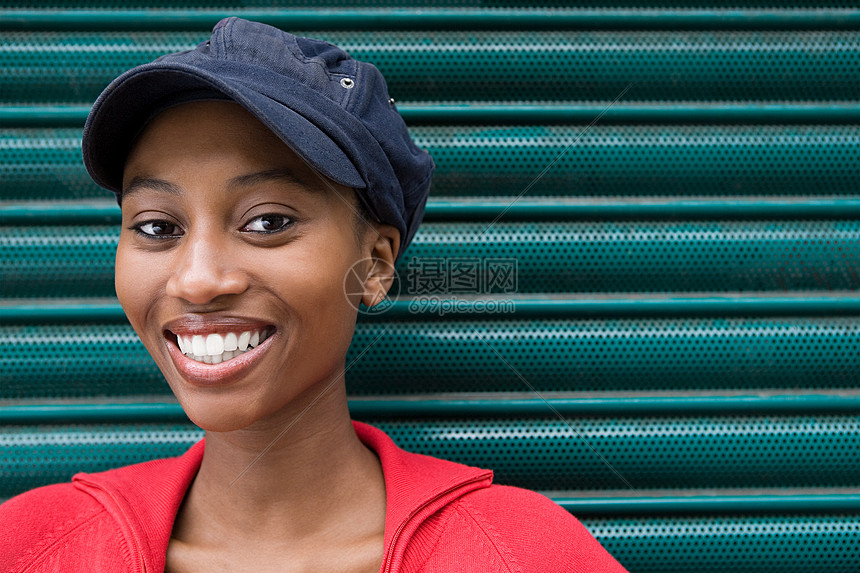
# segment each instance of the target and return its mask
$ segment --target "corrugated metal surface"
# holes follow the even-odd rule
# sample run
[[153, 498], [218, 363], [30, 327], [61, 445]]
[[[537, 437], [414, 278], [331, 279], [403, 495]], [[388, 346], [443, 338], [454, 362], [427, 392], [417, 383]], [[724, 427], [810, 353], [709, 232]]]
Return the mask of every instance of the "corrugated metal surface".
[[193, 46], [221, 16], [235, 13], [334, 41], [382, 68], [416, 139], [433, 153], [438, 166], [425, 224], [397, 268], [399, 297], [387, 312], [361, 317], [347, 375], [354, 416], [378, 424], [406, 448], [495, 469], [499, 481], [545, 491], [582, 519], [630, 571], [851, 571], [859, 568], [860, 484], [857, 449], [860, 432], [860, 291], [860, 9], [852, 4], [746, 2], [729, 9], [702, 2], [596, 2], [576, 8], [553, 4], [451, 2], [340, 2], [321, 9], [305, 1], [277, 7], [199, 1], [176, 10], [167, 3], [7, 3], [0, 11], [0, 466], [0, 498], [70, 477], [75, 471], [101, 469], [180, 452], [200, 436], [170, 399], [168, 388], [116, 305], [112, 276], [119, 210], [88, 180], [80, 159], [81, 128], [90, 102], [116, 73], [165, 52]]

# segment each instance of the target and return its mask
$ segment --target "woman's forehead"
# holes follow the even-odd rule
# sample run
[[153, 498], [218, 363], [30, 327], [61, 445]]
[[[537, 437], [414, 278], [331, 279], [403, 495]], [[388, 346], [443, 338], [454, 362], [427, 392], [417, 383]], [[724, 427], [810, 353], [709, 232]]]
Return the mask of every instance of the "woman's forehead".
[[293, 151], [255, 117], [236, 103], [223, 101], [196, 101], [182, 104], [163, 110], [148, 121], [132, 145], [129, 159], [142, 147], [162, 147], [166, 145], [186, 147], [190, 150], [199, 149], [236, 148], [246, 150], [251, 156], [258, 156], [271, 150], [279, 154], [296, 155]]
[[227, 186], [240, 187], [268, 181], [277, 181], [324, 192], [329, 191], [341, 194], [348, 188], [330, 181], [315, 170], [251, 114], [235, 103], [220, 101], [203, 101], [182, 104], [164, 111], [149, 122], [135, 142], [125, 164], [122, 193], [137, 190], [140, 180], [156, 178], [165, 173], [204, 173], [208, 178], [220, 174]]

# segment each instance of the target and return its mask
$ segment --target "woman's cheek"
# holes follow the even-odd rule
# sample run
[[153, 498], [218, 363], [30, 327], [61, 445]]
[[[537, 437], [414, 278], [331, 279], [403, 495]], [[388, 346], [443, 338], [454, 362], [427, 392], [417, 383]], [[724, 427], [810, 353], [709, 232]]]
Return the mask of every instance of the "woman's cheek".
[[140, 334], [141, 321], [150, 300], [153, 296], [153, 283], [157, 281], [157, 269], [149, 259], [138, 255], [121, 240], [118, 247], [115, 265], [115, 288], [118, 299], [122, 307], [136, 331]]

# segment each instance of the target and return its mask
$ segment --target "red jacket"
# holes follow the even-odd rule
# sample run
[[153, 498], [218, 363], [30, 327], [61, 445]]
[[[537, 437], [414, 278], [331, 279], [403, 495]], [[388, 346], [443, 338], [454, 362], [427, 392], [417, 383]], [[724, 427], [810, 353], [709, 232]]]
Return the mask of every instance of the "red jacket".
[[[359, 437], [381, 460], [386, 488], [387, 503], [384, 542], [385, 554], [382, 573], [491, 572], [553, 573], [558, 572], [621, 572], [625, 571], [599, 544], [576, 519], [547, 498], [530, 491], [491, 484], [491, 472], [400, 450], [382, 431], [360, 423], [354, 423]], [[157, 460], [95, 474], [75, 474], [72, 483], [47, 486], [22, 494], [0, 506], [0, 572], [162, 572], [175, 515], [201, 462], [205, 444], [201, 441], [180, 457]]]

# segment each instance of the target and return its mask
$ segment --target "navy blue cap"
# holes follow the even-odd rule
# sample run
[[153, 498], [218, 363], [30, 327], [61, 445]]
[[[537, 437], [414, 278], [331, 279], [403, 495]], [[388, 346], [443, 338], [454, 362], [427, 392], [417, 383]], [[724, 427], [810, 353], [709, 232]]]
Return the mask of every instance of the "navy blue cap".
[[429, 154], [415, 145], [389, 94], [383, 77], [374, 65], [353, 59], [340, 48], [323, 41], [295, 36], [270, 26], [233, 17], [222, 20], [214, 28], [210, 39], [189, 51], [170, 54], [121, 74], [103, 91], [91, 109], [83, 133], [83, 157], [86, 168], [96, 183], [114, 192], [120, 203], [123, 168], [132, 144], [147, 122], [161, 111], [177, 103], [209, 99], [230, 99], [240, 104], [262, 122], [314, 169], [337, 183], [352, 187], [374, 217], [401, 230], [400, 254], [406, 249], [423, 217], [434, 164]]

